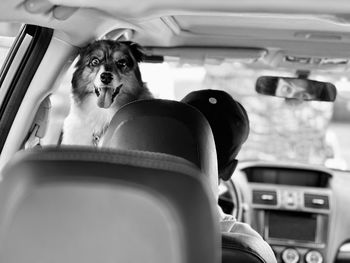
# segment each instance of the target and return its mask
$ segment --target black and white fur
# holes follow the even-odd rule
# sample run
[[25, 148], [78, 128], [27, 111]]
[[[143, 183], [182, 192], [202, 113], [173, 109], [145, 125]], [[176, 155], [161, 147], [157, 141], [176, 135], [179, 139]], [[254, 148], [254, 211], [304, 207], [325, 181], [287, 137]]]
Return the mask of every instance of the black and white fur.
[[135, 100], [152, 98], [152, 95], [143, 82], [141, 76], [138, 64], [142, 59], [144, 55], [140, 46], [132, 41], [119, 42], [110, 40], [100, 40], [92, 43], [81, 50], [72, 80], [72, 100], [69, 114], [64, 122], [62, 144], [71, 145], [97, 145], [99, 140], [108, 126], [115, 113], [124, 105]]

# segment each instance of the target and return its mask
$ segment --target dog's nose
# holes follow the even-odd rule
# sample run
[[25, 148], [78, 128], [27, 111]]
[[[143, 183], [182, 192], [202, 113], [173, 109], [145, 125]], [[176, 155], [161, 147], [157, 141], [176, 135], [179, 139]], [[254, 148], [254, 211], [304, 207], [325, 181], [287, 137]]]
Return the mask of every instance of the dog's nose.
[[113, 75], [111, 73], [107, 72], [103, 72], [100, 76], [101, 82], [104, 84], [108, 84], [112, 81], [113, 77]]

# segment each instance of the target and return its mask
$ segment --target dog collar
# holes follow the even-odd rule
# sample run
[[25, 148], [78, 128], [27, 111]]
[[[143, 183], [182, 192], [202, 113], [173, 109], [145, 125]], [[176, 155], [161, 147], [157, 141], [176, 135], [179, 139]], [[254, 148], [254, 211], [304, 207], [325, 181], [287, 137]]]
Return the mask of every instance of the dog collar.
[[96, 148], [98, 145], [102, 134], [93, 133], [92, 136], [92, 143]]
[[100, 146], [99, 145], [100, 140], [102, 136], [103, 136], [106, 131], [108, 127], [108, 125], [107, 125], [99, 132], [93, 132], [92, 137], [92, 144], [96, 147]]

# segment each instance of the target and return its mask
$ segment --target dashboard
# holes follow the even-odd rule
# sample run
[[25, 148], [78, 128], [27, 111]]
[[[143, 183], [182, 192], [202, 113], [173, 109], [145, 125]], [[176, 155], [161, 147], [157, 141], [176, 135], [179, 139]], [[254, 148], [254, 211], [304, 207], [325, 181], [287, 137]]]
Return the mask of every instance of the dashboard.
[[[232, 200], [237, 203], [233, 205], [239, 211], [234, 211], [238, 219], [251, 225], [270, 245], [274, 251], [278, 262], [293, 263], [350, 262], [349, 251], [344, 248], [349, 247], [347, 243], [350, 238], [350, 193], [350, 173], [330, 170], [312, 166], [275, 163], [268, 163], [251, 162], [241, 164], [238, 168], [228, 185], [234, 185], [236, 193], [231, 193]], [[227, 192], [222, 202], [227, 202], [228, 194]], [[224, 210], [230, 209], [227, 205]]]

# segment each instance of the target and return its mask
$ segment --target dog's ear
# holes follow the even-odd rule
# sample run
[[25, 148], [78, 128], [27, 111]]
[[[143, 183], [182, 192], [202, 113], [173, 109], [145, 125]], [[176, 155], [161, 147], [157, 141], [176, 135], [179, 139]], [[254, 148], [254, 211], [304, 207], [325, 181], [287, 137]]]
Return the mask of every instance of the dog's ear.
[[126, 45], [127, 45], [136, 61], [139, 62], [143, 61], [145, 54], [143, 48], [138, 44], [134, 42], [130, 41], [122, 41], [120, 42]]
[[84, 64], [84, 60], [85, 54], [86, 54], [88, 49], [90, 48], [91, 44], [91, 43], [87, 44], [86, 46], [82, 47], [79, 48], [76, 53], [77, 57], [77, 61], [75, 65], [76, 68], [82, 66]]

